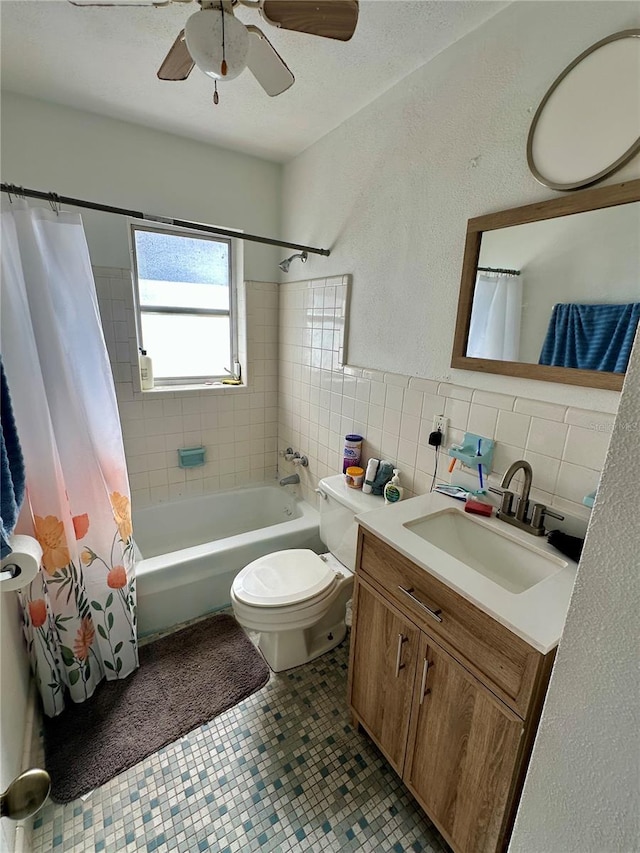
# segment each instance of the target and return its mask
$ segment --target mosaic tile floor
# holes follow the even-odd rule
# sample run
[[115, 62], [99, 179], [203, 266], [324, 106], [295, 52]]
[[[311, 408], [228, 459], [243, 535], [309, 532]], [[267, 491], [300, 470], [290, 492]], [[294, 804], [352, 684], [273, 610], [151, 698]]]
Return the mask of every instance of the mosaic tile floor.
[[355, 732], [350, 723], [345, 700], [348, 651], [347, 643], [311, 663], [284, 673], [272, 674], [268, 684], [248, 699], [95, 790], [86, 798], [64, 805], [49, 803], [34, 820], [33, 852], [70, 853], [74, 851], [128, 851], [245, 853], [249, 851], [407, 851], [439, 853], [448, 849], [387, 763], [364, 735]]

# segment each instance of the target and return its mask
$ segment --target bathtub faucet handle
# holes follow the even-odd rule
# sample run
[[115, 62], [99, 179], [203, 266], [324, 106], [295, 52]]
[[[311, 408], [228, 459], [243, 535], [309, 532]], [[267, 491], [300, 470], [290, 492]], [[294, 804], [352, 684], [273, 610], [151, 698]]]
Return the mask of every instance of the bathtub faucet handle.
[[307, 457], [303, 455], [295, 454], [293, 460], [293, 464], [297, 466], [301, 465], [303, 467], [307, 468], [309, 463]]

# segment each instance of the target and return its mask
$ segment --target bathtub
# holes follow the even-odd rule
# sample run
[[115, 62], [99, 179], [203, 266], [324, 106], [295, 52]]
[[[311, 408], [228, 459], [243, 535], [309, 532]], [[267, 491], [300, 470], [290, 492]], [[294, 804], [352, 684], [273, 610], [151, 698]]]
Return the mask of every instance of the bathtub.
[[319, 535], [319, 513], [307, 503], [297, 499], [280, 486], [257, 486], [190, 498], [133, 511], [134, 536], [138, 559], [136, 564], [138, 616], [138, 635], [144, 636], [229, 605], [231, 585], [237, 573], [251, 561], [274, 551], [291, 548], [309, 548], [320, 554], [324, 550]]

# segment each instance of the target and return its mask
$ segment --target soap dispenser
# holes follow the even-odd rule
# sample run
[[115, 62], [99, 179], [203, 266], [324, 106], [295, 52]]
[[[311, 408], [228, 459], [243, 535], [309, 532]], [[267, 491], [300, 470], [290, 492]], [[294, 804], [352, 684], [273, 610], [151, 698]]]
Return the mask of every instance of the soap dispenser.
[[139, 348], [140, 353], [139, 358], [140, 382], [142, 390], [150, 390], [154, 388], [154, 381], [152, 361], [145, 349]]
[[390, 481], [386, 485], [384, 489], [384, 498], [385, 504], [389, 504], [394, 503], [402, 499], [404, 490], [399, 481], [399, 469], [393, 469], [393, 475]]

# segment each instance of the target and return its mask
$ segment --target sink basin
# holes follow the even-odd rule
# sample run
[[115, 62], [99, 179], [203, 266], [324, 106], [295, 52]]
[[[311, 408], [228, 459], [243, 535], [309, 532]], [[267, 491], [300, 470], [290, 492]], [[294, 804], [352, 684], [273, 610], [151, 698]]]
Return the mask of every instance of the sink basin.
[[525, 543], [517, 541], [455, 509], [448, 509], [422, 518], [406, 522], [403, 526], [419, 537], [483, 575], [511, 593], [521, 593], [566, 567], [569, 563]]

